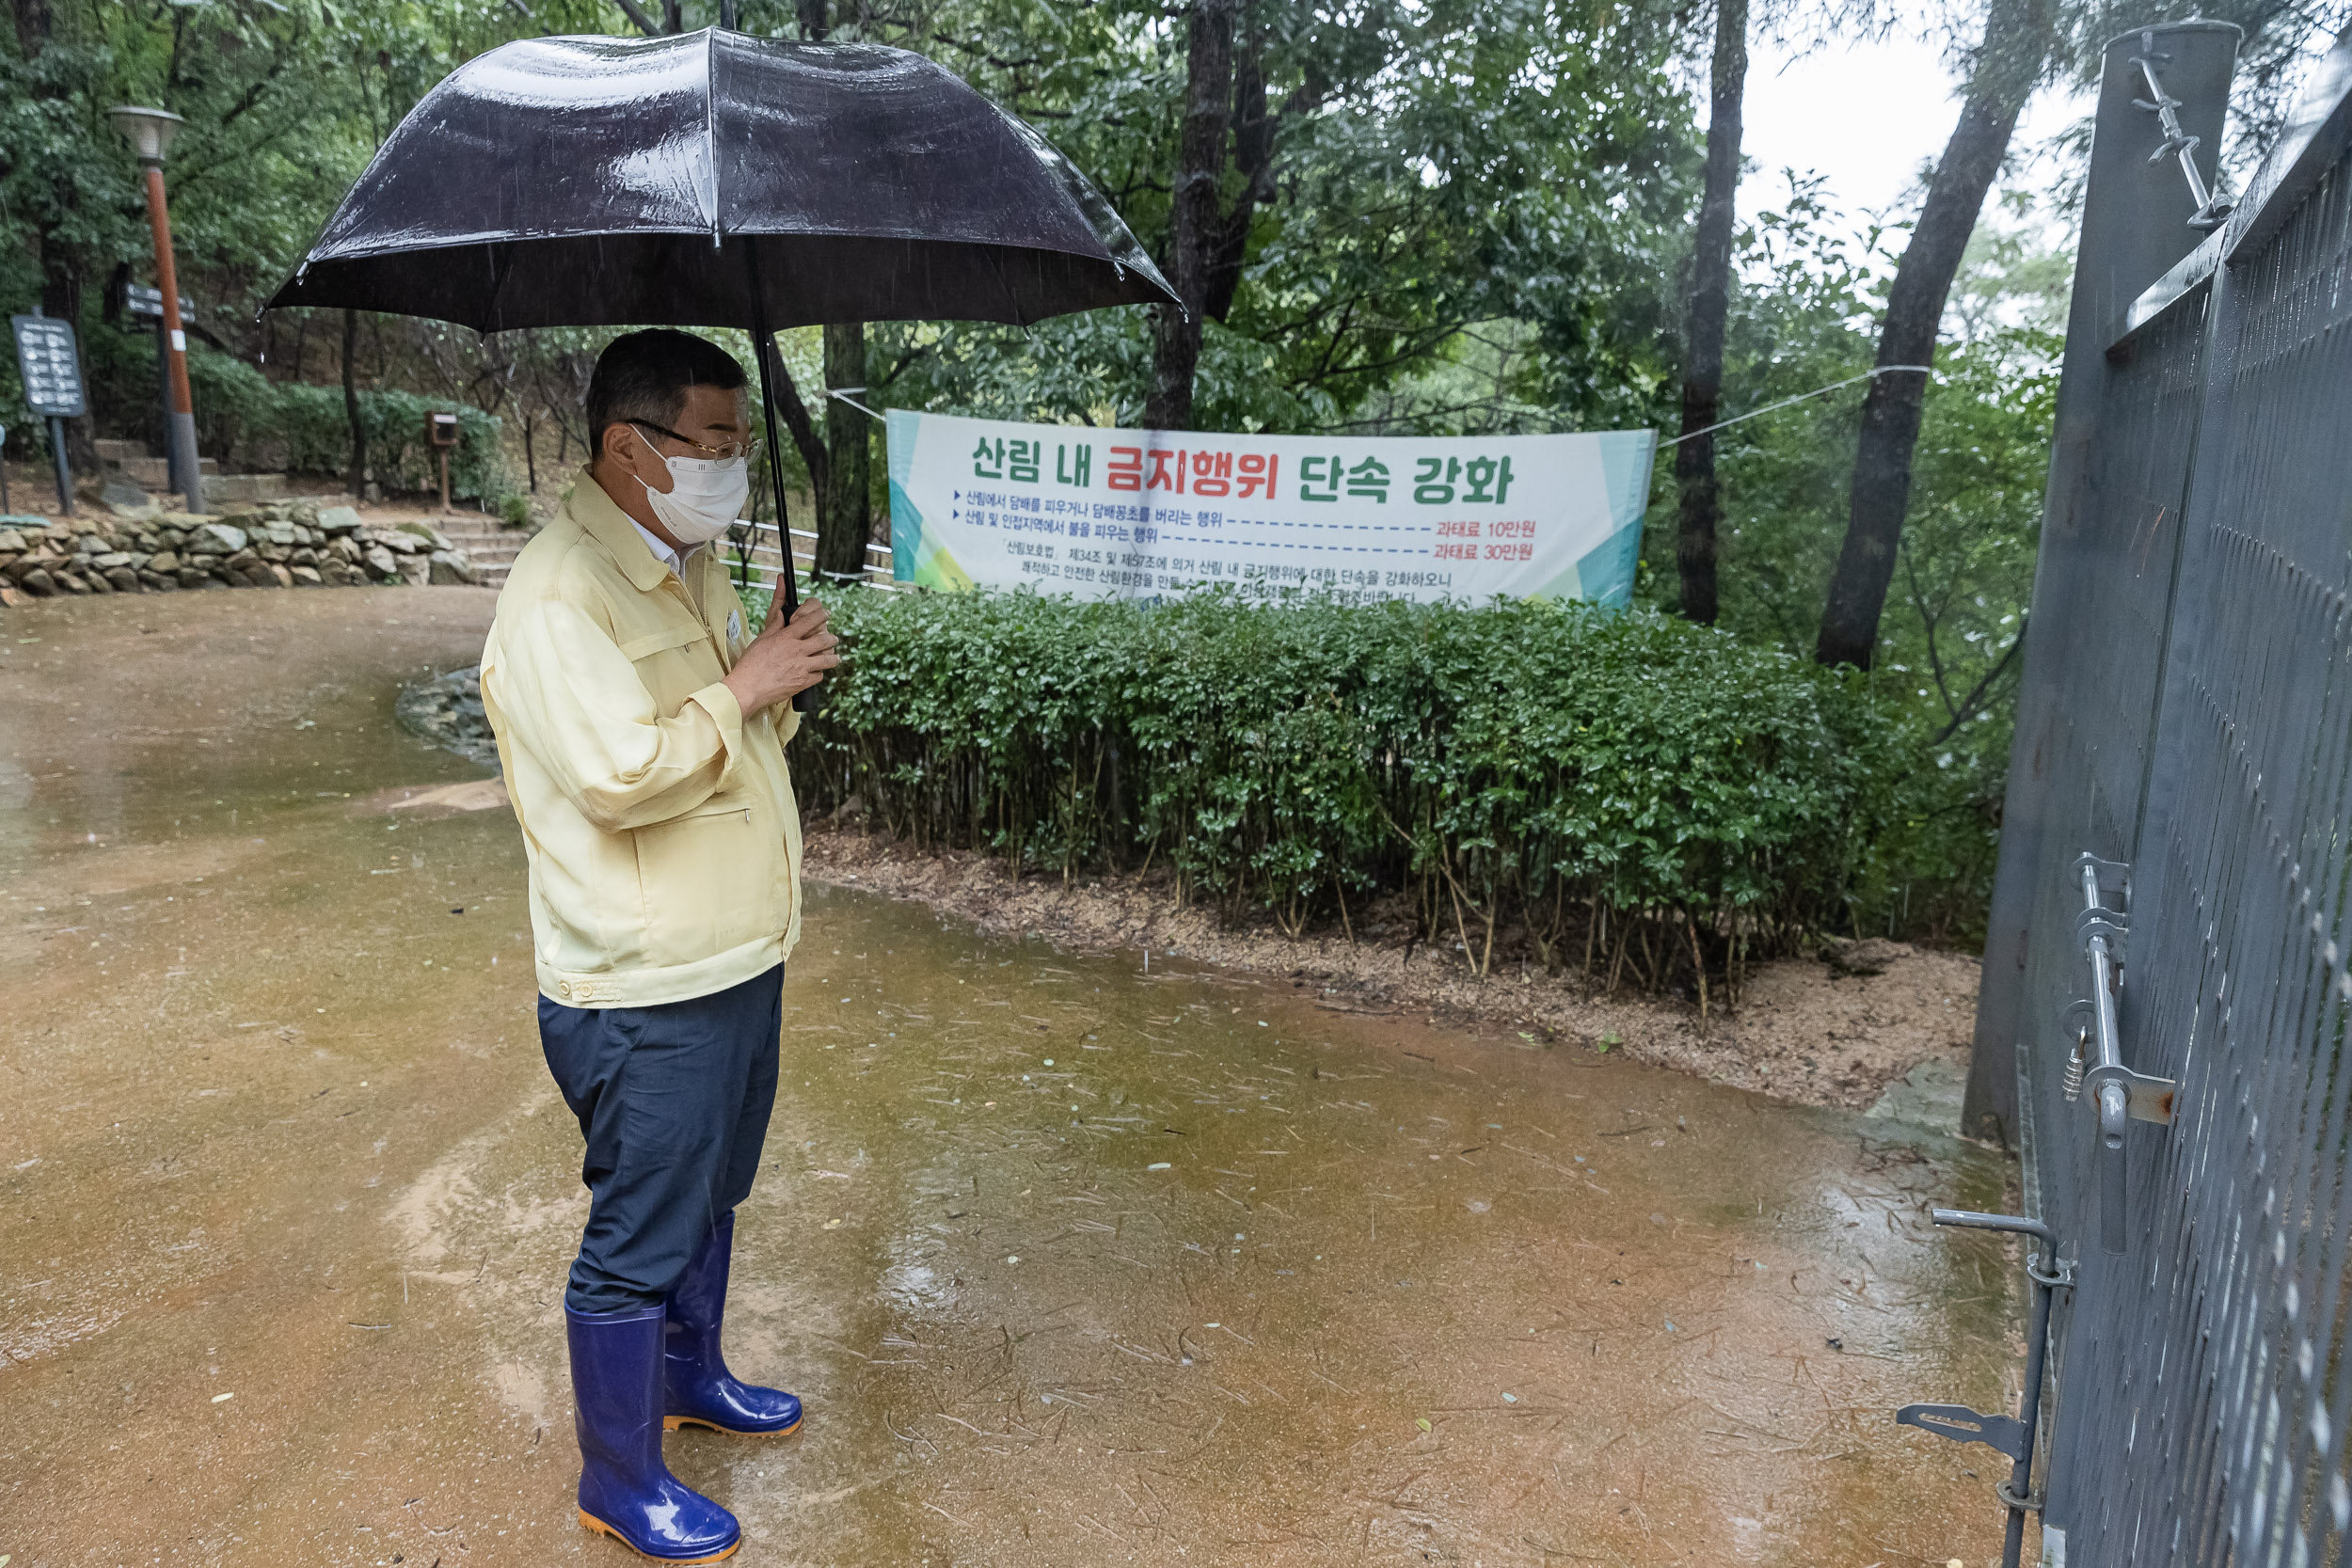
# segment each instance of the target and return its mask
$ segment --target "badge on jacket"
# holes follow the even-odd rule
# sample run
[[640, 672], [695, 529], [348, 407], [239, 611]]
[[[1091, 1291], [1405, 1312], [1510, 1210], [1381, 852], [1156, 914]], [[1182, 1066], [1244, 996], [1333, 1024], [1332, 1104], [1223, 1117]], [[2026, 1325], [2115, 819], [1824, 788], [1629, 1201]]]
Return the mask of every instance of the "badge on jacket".
[[742, 630], [742, 622], [739, 610], [730, 610], [725, 633], [731, 648], [739, 643]]

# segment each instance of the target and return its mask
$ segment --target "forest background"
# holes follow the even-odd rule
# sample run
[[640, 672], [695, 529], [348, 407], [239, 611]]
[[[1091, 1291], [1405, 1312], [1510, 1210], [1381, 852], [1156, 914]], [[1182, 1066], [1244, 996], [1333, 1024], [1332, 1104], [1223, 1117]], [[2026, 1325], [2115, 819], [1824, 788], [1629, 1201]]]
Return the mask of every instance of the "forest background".
[[[1461, 434], [1654, 426], [1672, 436], [1842, 382], [1845, 386], [1661, 453], [1636, 600], [1769, 656], [1835, 665], [1878, 731], [1879, 810], [1862, 872], [1842, 884], [1839, 922], [1856, 929], [1971, 942], [1989, 886], [2054, 400], [2081, 137], [2033, 150], [2009, 145], [2026, 98], [2095, 73], [2100, 43], [2126, 27], [2193, 12], [2192, 5], [2014, 0], [1898, 16], [1866, 0], [741, 0], [747, 32], [887, 43], [930, 54], [1041, 129], [1101, 186], [1196, 311], [1104, 310], [1021, 329], [959, 323], [874, 323], [787, 333], [788, 479], [820, 518], [819, 566], [854, 570], [883, 502], [879, 427], [824, 388], [856, 388], [857, 402], [1004, 418], [1244, 431]], [[167, 168], [183, 291], [196, 302], [190, 360], [203, 451], [229, 467], [291, 467], [395, 489], [422, 487], [421, 411], [472, 409], [459, 490], [516, 517], [545, 514], [585, 445], [579, 404], [602, 332], [473, 333], [395, 317], [294, 310], [255, 318], [386, 135], [430, 87], [466, 58], [518, 36], [681, 31], [717, 21], [714, 0], [14, 0], [14, 35], [0, 45], [0, 300], [77, 324], [94, 405], [72, 435], [159, 437], [152, 339], [124, 315], [123, 288], [152, 279], [137, 170], [104, 112], [118, 103], [160, 103], [189, 120]], [[1740, 166], [1737, 135], [1748, 45], [1764, 36], [1791, 48], [1899, 26], [1941, 39], [1964, 96], [1950, 148], [1892, 213], [1841, 214], [1809, 179]], [[2219, 13], [2248, 28], [2231, 164], [2241, 170], [2266, 141], [2303, 57], [2344, 19], [2326, 8], [2237, 0]], [[40, 456], [10, 361], [0, 372], [9, 457]], [[1731, 192], [1742, 177], [1773, 193], [1736, 223]], [[1931, 351], [1934, 374], [1866, 378], [1873, 364], [1920, 363]], [[1946, 83], [1920, 83], [1921, 111], [1936, 114]]]

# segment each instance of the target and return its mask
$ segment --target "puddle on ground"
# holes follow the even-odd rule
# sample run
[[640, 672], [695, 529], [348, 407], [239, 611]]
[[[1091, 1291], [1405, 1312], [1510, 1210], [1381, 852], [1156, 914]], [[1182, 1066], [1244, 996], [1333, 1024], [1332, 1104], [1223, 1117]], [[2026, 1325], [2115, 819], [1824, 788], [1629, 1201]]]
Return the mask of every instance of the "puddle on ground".
[[[2014, 1404], [2013, 1273], [1994, 1238], [1933, 1234], [1928, 1204], [1998, 1205], [2002, 1163], [1898, 1121], [1800, 1110], [1635, 1065], [1331, 1009], [1291, 983], [992, 941], [864, 894], [812, 888], [806, 939], [787, 980], [784, 1082], [759, 1188], [741, 1212], [728, 1351], [739, 1370], [803, 1392], [808, 1425], [782, 1442], [674, 1435], [672, 1467], [743, 1517], [746, 1564], [1441, 1563], [1984, 1563], [1998, 1554], [1997, 1457], [1892, 1426], [1891, 1409], [1913, 1398]], [[12, 1004], [0, 1020], [1, 1550], [18, 1566], [102, 1561], [463, 1564], [636, 1561], [575, 1525], [560, 1291], [581, 1211], [577, 1138], [535, 1049], [519, 843], [506, 812], [400, 806], [479, 775], [392, 724], [396, 686], [475, 657], [490, 596], [436, 590], [157, 597], [43, 606], [0, 664], [0, 785], [1, 946]]]

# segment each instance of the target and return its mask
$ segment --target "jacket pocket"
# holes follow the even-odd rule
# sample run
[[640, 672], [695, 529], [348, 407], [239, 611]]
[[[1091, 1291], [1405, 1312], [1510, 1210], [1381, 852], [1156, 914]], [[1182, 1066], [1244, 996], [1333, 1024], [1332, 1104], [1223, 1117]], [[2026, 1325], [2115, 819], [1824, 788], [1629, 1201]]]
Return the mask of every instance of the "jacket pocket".
[[699, 960], [775, 933], [771, 892], [782, 856], [781, 831], [771, 807], [754, 792], [730, 792], [682, 816], [632, 831], [646, 922], [646, 957], [653, 965], [667, 967]]
[[675, 715], [692, 693], [723, 678], [725, 673], [707, 631], [697, 623], [681, 621], [618, 642], [619, 650], [631, 660], [641, 681], [663, 715]]
[[623, 656], [633, 662], [668, 649], [708, 642], [707, 629], [698, 624], [675, 622], [639, 636], [619, 640], [618, 646]]

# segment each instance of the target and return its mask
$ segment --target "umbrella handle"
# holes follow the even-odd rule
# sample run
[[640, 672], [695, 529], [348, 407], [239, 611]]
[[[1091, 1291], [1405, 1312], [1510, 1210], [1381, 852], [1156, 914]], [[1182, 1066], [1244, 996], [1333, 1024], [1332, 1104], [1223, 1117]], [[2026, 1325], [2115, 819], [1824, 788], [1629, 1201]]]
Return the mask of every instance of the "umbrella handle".
[[[778, 527], [784, 607], [787, 622], [798, 607], [797, 574], [793, 560], [773, 394], [771, 383], [771, 356], [775, 353], [757, 272], [755, 236], [742, 237], [751, 305], [752, 327], [762, 406], [771, 493]], [[812, 687], [796, 693], [791, 701], [795, 709], [805, 714], [815, 709], [818, 690]]]

